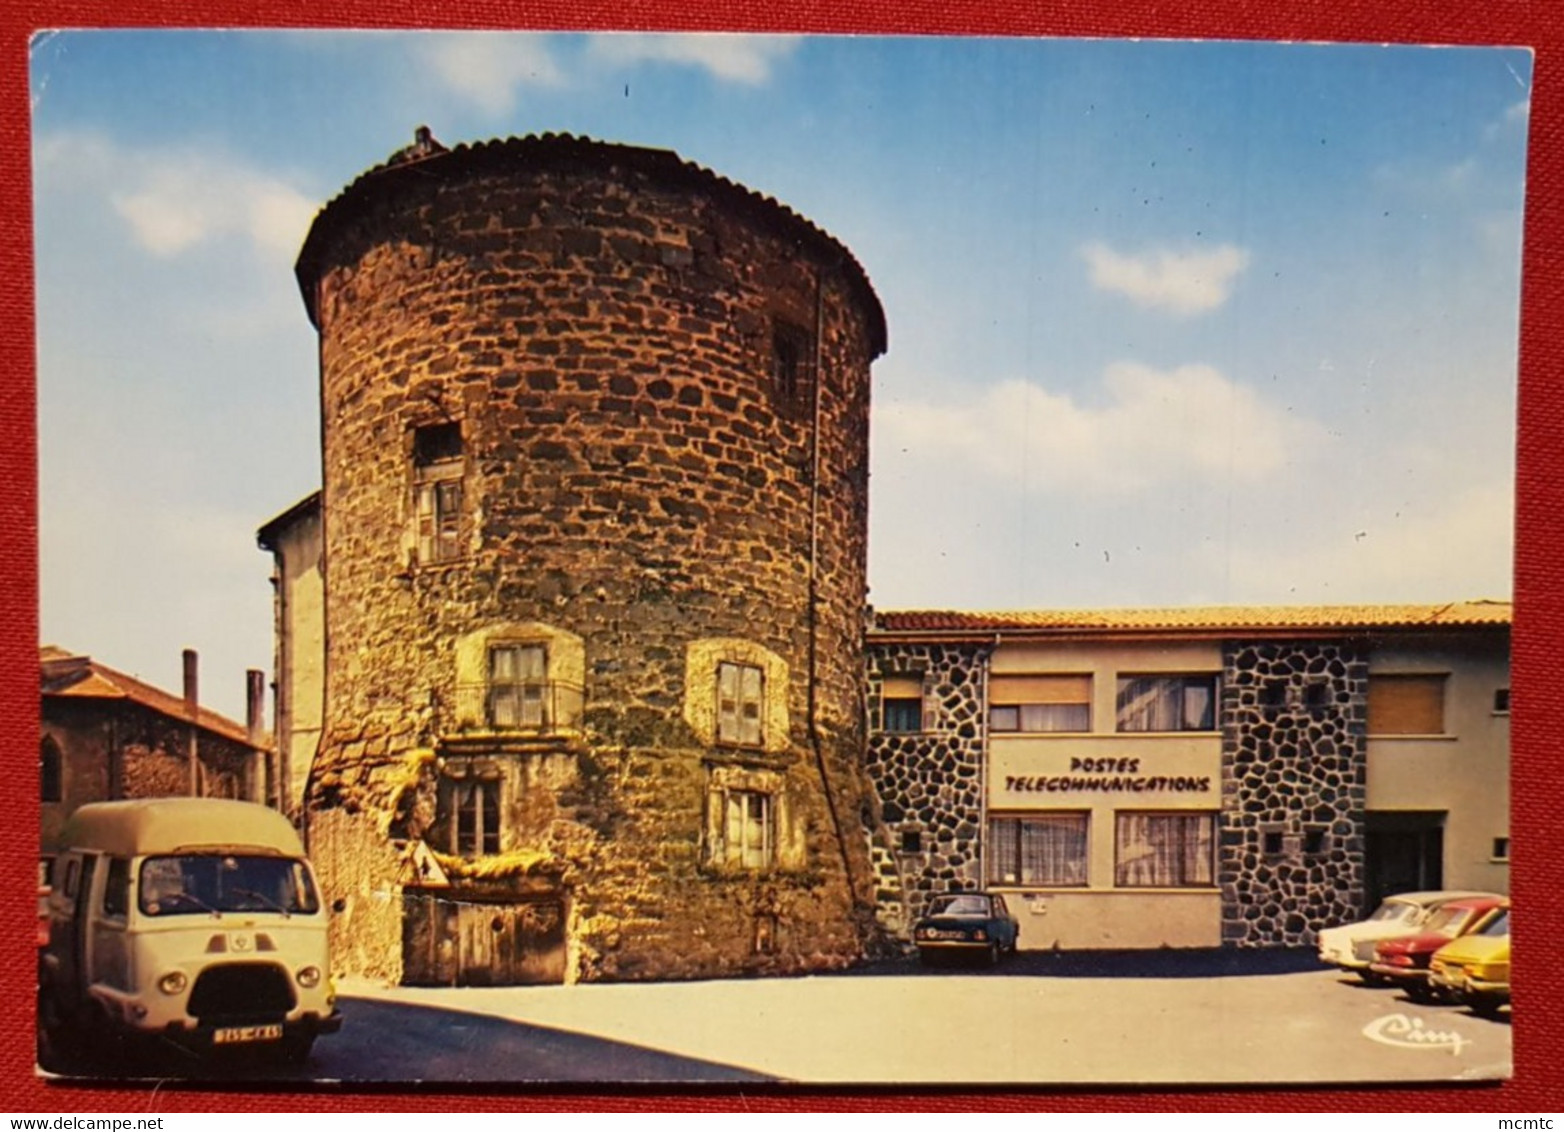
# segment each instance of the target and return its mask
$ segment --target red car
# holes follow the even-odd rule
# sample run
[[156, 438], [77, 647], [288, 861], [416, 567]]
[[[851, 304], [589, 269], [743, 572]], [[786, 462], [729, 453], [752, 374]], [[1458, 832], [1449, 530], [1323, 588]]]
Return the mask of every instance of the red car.
[[1429, 966], [1434, 953], [1452, 940], [1474, 930], [1490, 912], [1505, 902], [1500, 897], [1469, 897], [1448, 902], [1435, 910], [1417, 934], [1394, 937], [1377, 944], [1370, 971], [1405, 991], [1407, 997], [1416, 1002], [1431, 1002], [1438, 996], [1429, 979]]

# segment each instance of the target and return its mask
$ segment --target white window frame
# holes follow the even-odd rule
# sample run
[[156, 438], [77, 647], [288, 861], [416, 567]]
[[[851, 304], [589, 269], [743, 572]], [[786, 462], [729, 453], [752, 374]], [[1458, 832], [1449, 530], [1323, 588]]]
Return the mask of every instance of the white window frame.
[[758, 665], [729, 661], [718, 661], [716, 676], [717, 718], [716, 737], [719, 744], [749, 748], [758, 748], [764, 745], [765, 683], [764, 670]]
[[[1117, 678], [1115, 702], [1115, 733], [1147, 734], [1206, 733], [1220, 729], [1221, 678], [1218, 673], [1121, 673]], [[1174, 727], [1149, 727], [1148, 710], [1127, 716], [1125, 701], [1128, 686], [1135, 682], [1150, 682], [1163, 686], [1159, 696], [1164, 695], [1176, 685], [1178, 692], [1178, 718]], [[1190, 686], [1197, 683], [1210, 686], [1210, 727], [1187, 726], [1189, 709], [1185, 697]]]
[[[1115, 816], [1114, 845], [1114, 887], [1126, 889], [1162, 888], [1210, 890], [1216, 886], [1217, 813], [1210, 811], [1119, 811]], [[1177, 857], [1168, 856], [1169, 846], [1158, 847], [1152, 844], [1158, 831], [1180, 828], [1193, 825], [1195, 841], [1193, 854], [1187, 845], [1174, 846], [1184, 851]], [[1177, 871], [1177, 876], [1171, 879], [1159, 874], [1147, 879], [1136, 879], [1136, 874], [1145, 871], [1140, 866], [1147, 853], [1154, 856], [1160, 853]], [[1144, 852], [1127, 840], [1126, 823], [1146, 822], [1147, 848]], [[1136, 856], [1126, 858], [1127, 849], [1136, 849]], [[1176, 840], [1183, 840], [1188, 836], [1181, 831]]]
[[[551, 714], [548, 698], [548, 651], [545, 645], [534, 642], [499, 641], [490, 643], [487, 653], [486, 716], [490, 726], [496, 730], [535, 730], [549, 726]], [[501, 657], [512, 657], [512, 670], [502, 676], [498, 672]]]
[[713, 846], [713, 860], [719, 866], [750, 871], [768, 871], [776, 865], [776, 802], [774, 793], [762, 790], [724, 788], [715, 792], [714, 802], [720, 807], [717, 823], [718, 843]]

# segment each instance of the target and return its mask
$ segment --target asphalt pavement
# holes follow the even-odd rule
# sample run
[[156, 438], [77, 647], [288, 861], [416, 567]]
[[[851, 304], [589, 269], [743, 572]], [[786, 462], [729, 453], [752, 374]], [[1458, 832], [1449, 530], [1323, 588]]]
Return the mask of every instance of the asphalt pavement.
[[319, 1041], [305, 1066], [287, 1066], [258, 1049], [218, 1062], [169, 1061], [154, 1067], [116, 1063], [66, 1067], [89, 1078], [164, 1077], [236, 1084], [307, 1081], [373, 1084], [696, 1084], [742, 1088], [772, 1082], [834, 1084], [1191, 1085], [1485, 1081], [1508, 1077], [1512, 1058], [1509, 1017], [1485, 1020], [1460, 1007], [1415, 1004], [1393, 989], [1373, 988], [1318, 964], [1310, 951], [1023, 952], [989, 968], [954, 965], [926, 968], [905, 957], [834, 974], [789, 978], [488, 988], [398, 988], [362, 979], [338, 979], [345, 1027]]

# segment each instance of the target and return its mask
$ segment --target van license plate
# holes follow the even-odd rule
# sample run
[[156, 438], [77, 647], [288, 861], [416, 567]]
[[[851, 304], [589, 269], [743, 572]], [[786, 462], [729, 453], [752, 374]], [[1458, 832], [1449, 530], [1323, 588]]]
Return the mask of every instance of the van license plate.
[[278, 1040], [283, 1037], [283, 1028], [281, 1024], [268, 1024], [251, 1026], [220, 1028], [213, 1032], [213, 1044], [232, 1044]]

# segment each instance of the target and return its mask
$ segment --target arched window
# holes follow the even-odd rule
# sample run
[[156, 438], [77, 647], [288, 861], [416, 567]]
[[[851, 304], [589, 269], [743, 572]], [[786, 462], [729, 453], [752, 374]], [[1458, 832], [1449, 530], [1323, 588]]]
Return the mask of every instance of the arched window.
[[52, 738], [44, 737], [41, 744], [39, 769], [41, 796], [41, 801], [46, 803], [63, 801], [63, 777], [61, 752]]

